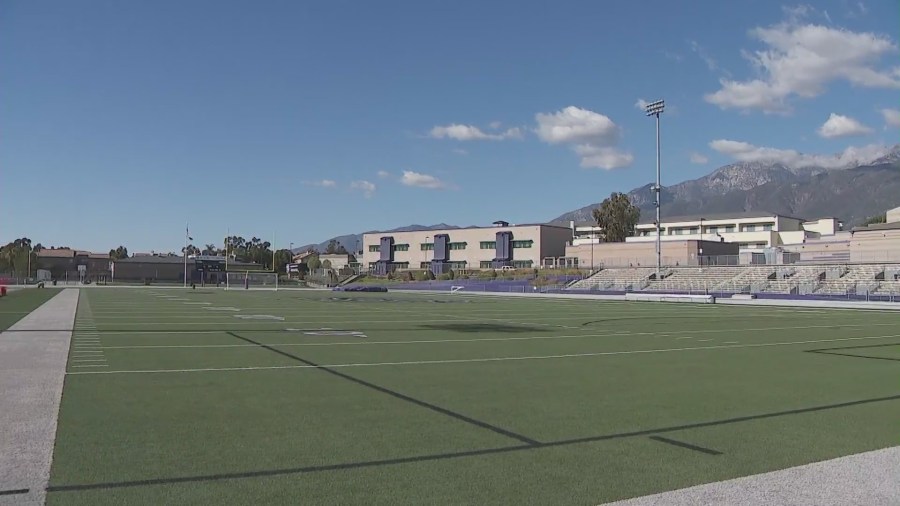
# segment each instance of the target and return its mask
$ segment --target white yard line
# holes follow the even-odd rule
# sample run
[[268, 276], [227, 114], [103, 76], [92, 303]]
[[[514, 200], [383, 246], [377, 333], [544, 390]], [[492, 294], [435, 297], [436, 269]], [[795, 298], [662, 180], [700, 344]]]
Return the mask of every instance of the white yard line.
[[91, 374], [150, 374], [204, 372], [242, 371], [263, 370], [336, 368], [433, 365], [468, 363], [478, 363], [512, 361], [525, 361], [559, 359], [602, 356], [628, 355], [696, 351], [789, 346], [807, 344], [897, 338], [900, 334], [882, 336], [875, 336], [769, 343], [701, 346], [697, 347], [598, 352], [536, 356], [504, 357], [411, 361], [364, 363], [350, 363], [326, 364], [317, 366], [305, 365], [270, 366], [215, 368], [141, 370], [121, 370], [86, 372], [69, 372], [70, 375]]

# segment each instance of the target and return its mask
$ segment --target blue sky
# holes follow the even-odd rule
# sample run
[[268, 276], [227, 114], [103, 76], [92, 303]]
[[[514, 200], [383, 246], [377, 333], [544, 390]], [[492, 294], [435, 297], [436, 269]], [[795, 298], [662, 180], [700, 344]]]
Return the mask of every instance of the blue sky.
[[319, 242], [335, 235], [413, 224], [483, 225], [498, 219], [521, 223], [541, 221], [651, 181], [655, 175], [654, 124], [636, 106], [637, 101], [664, 98], [669, 108], [663, 115], [663, 185], [699, 177], [733, 160], [778, 160], [791, 165], [864, 163], [897, 141], [900, 132], [899, 7], [894, 0], [831, 0], [812, 6], [759, 1], [627, 2], [409, 2], [68, 1], [4, 0], [0, 12], [0, 242], [25, 235], [41, 243], [104, 251], [123, 243], [131, 252], [180, 250], [186, 221], [197, 244], [220, 242], [225, 233], [277, 238], [279, 245]]

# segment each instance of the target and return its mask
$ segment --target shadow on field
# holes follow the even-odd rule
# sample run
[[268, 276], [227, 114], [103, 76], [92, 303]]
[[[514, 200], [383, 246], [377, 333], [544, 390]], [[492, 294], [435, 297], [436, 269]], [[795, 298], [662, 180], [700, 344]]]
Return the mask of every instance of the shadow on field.
[[466, 333], [479, 333], [483, 332], [492, 333], [530, 333], [541, 330], [547, 330], [525, 324], [521, 325], [512, 325], [485, 323], [446, 323], [444, 324], [431, 324], [419, 325], [420, 328], [429, 330], [459, 332]]

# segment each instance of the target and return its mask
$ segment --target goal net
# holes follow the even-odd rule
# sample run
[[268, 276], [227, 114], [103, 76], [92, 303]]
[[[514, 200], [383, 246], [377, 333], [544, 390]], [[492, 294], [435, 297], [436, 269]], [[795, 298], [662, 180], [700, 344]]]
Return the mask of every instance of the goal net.
[[262, 272], [226, 272], [226, 290], [242, 290], [246, 289], [253, 290], [278, 290], [278, 278], [276, 273]]

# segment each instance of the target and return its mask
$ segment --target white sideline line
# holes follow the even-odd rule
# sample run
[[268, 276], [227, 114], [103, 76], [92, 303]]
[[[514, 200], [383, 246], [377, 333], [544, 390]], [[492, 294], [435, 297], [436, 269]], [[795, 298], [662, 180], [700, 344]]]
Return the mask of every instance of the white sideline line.
[[[84, 365], [73, 365], [72, 367], [78, 368], [89, 367], [108, 367], [108, 364], [86, 364]], [[69, 374], [80, 374], [78, 373], [66, 373]]]
[[796, 341], [792, 342], [765, 343], [737, 345], [718, 345], [683, 348], [672, 348], [645, 350], [616, 351], [536, 356], [504, 357], [411, 361], [364, 363], [326, 364], [317, 366], [305, 365], [236, 367], [226, 368], [172, 369], [148, 370], [125, 370], [72, 372], [66, 373], [71, 375], [92, 374], [149, 374], [199, 372], [246, 371], [257, 370], [302, 369], [368, 367], [422, 365], [434, 365], [447, 364], [542, 360], [602, 356], [644, 354], [675, 352], [786, 346], [820, 343], [893, 338], [900, 337], [900, 333], [894, 335]]
[[78, 358], [73, 358], [72, 362], [106, 362], [106, 358], [82, 358], [84, 359]]
[[[460, 342], [498, 340], [519, 340], [587, 337], [636, 336], [659, 336], [663, 334], [708, 333], [760, 332], [778, 330], [799, 330], [821, 328], [826, 328], [830, 329], [836, 325], [820, 325], [816, 326], [804, 326], [782, 327], [751, 328], [717, 329], [653, 332], [622, 332], [598, 334], [586, 334], [555, 336], [535, 336], [482, 339], [459, 339], [437, 340], [407, 341], [387, 341], [336, 343], [305, 343], [309, 345], [318, 345], [325, 346], [329, 345], [358, 344], [397, 344], [431, 342]], [[139, 335], [143, 337], [147, 335], [190, 335], [225, 334], [227, 330], [166, 331], [147, 330], [133, 330], [129, 331], [103, 331], [103, 337], [120, 335], [129, 336]], [[875, 323], [873, 324], [845, 324], [837, 325], [840, 329], [847, 328], [862, 328], [882, 326], [900, 326], [900, 323]], [[420, 332], [420, 329], [410, 328], [407, 332]], [[378, 331], [380, 329], [371, 329], [367, 332]], [[246, 323], [244, 322], [230, 322], [234, 324]], [[588, 330], [588, 326], [581, 329]]]

